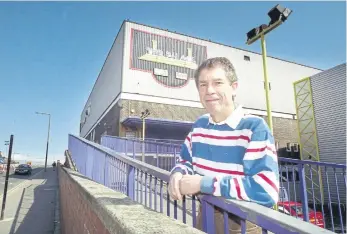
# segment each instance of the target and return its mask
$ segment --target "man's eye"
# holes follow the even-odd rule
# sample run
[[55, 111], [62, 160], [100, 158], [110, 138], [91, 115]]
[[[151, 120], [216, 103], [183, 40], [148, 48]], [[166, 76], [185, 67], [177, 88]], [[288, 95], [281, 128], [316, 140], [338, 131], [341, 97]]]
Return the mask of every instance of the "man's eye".
[[200, 84], [200, 87], [202, 87], [206, 86], [206, 84]]

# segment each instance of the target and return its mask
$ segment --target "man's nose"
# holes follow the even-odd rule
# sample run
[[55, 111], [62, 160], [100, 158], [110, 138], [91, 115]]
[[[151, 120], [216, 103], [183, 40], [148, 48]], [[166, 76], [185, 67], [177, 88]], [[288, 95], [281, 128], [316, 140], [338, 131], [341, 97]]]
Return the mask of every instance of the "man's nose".
[[215, 92], [215, 90], [213, 86], [211, 85], [207, 85], [207, 88], [206, 93], [209, 94], [214, 94]]

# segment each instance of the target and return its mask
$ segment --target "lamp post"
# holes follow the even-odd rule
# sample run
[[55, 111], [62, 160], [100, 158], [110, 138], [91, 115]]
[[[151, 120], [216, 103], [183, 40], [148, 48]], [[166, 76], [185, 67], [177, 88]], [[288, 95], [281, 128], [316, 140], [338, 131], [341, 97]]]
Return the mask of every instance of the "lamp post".
[[50, 129], [50, 123], [51, 115], [48, 113], [39, 112], [35, 112], [35, 113], [40, 115], [44, 115], [48, 116], [49, 120], [48, 118], [48, 132], [47, 139], [46, 150], [45, 165], [45, 173], [46, 171], [47, 166], [48, 150], [49, 145]]
[[271, 131], [273, 133], [272, 117], [271, 108], [269, 86], [267, 71], [267, 63], [266, 59], [267, 55], [266, 50], [265, 35], [276, 28], [284, 22], [287, 21], [286, 20], [292, 12], [292, 10], [283, 7], [278, 4], [267, 13], [271, 20], [269, 25], [263, 24], [258, 27], [254, 28], [247, 33], [247, 40], [246, 44], [249, 45], [256, 41], [260, 38], [261, 40], [263, 67], [264, 82], [265, 90], [266, 101], [267, 111], [268, 124]]
[[143, 112], [141, 112], [141, 116], [140, 117], [142, 120], [142, 134], [143, 148], [142, 146], [143, 150], [142, 157], [142, 162], [145, 162], [145, 154], [144, 156], [145, 148], [145, 142], [144, 144], [145, 136], [145, 120], [150, 114], [149, 110], [147, 109]]

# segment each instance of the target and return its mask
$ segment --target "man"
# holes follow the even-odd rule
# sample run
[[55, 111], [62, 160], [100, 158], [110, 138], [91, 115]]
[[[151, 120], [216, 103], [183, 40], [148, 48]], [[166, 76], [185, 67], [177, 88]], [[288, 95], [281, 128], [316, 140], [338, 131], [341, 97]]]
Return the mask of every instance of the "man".
[[56, 164], [55, 160], [52, 164], [53, 168], [53, 171], [55, 171]]
[[[176, 200], [181, 200], [183, 195], [206, 194], [232, 199], [243, 200], [257, 203], [270, 208], [278, 202], [278, 193], [279, 185], [277, 157], [272, 134], [266, 123], [262, 118], [245, 114], [241, 106], [235, 106], [234, 101], [238, 84], [238, 81], [234, 67], [227, 58], [218, 57], [206, 60], [198, 68], [195, 75], [195, 80], [201, 102], [209, 114], [202, 116], [195, 122], [182, 147], [180, 160], [172, 170], [168, 189], [171, 197]], [[241, 227], [239, 218], [229, 214], [229, 233], [240, 233]], [[224, 233], [223, 226], [223, 212], [216, 207], [215, 218], [216, 233]], [[258, 233], [262, 230], [252, 223], [246, 222], [247, 233]], [[202, 230], [201, 205], [197, 221], [197, 228]]]

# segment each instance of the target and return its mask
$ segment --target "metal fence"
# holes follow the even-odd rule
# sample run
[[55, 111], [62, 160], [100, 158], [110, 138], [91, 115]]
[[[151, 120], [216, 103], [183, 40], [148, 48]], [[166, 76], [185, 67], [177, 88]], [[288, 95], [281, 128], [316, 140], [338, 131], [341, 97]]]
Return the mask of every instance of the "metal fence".
[[[298, 210], [298, 204], [300, 212], [294, 212], [290, 214], [297, 217], [338, 233], [346, 233], [346, 165], [320, 162], [305, 160], [300, 160], [285, 158], [279, 158], [280, 184], [281, 187], [285, 188], [288, 194], [288, 200], [292, 202], [291, 206], [294, 211]], [[316, 179], [314, 177], [316, 176], [321, 178]], [[319, 184], [315, 183], [319, 180]], [[298, 213], [302, 213], [302, 215], [298, 215]]]
[[[345, 207], [346, 201], [346, 165], [319, 162], [304, 160], [298, 160], [286, 158], [279, 158], [280, 184], [281, 189], [279, 205], [279, 211], [302, 220], [310, 222], [320, 227], [339, 233], [346, 233], [346, 211]], [[111, 136], [103, 136], [101, 140], [101, 144], [112, 149], [120, 154], [130, 156], [134, 158], [167, 171], [170, 171], [176, 163], [176, 157], [180, 154], [181, 145], [175, 144], [154, 142], [149, 140], [130, 139]], [[319, 192], [316, 188], [314, 176], [318, 174], [314, 172], [320, 172], [324, 181], [321, 181]], [[337, 188], [337, 190], [331, 190], [330, 187]], [[332, 178], [327, 175], [334, 175]], [[286, 198], [282, 195], [286, 193]]]
[[[109, 148], [76, 136], [70, 135], [68, 148], [74, 162], [79, 172], [93, 180], [122, 193], [153, 210], [160, 212], [192, 226], [196, 227], [198, 209], [200, 201], [202, 208], [202, 221], [204, 231], [208, 233], [215, 233], [214, 207], [218, 207], [223, 210], [224, 224], [224, 232], [229, 234], [228, 219], [228, 215], [233, 214], [241, 219], [241, 233], [245, 233], [246, 221], [247, 220], [261, 227], [264, 233], [270, 232], [275, 233], [331, 233], [328, 231], [320, 228], [315, 225], [302, 221], [257, 204], [243, 201], [227, 200], [211, 196], [199, 196], [199, 202], [196, 196], [185, 196], [182, 201], [173, 201], [169, 196], [167, 189], [169, 178], [169, 172], [135, 159], [137, 153], [135, 150], [130, 154], [120, 154]], [[138, 148], [143, 144], [140, 142], [133, 141], [133, 150]]]
[[111, 149], [120, 154], [133, 157], [133, 158], [147, 163], [153, 166], [155, 166], [167, 171], [170, 171], [176, 163], [176, 158], [180, 153], [181, 145], [177, 144], [168, 143], [151, 141], [144, 141], [137, 139], [130, 139], [111, 136], [102, 136], [101, 141], [101, 145], [105, 146]]

